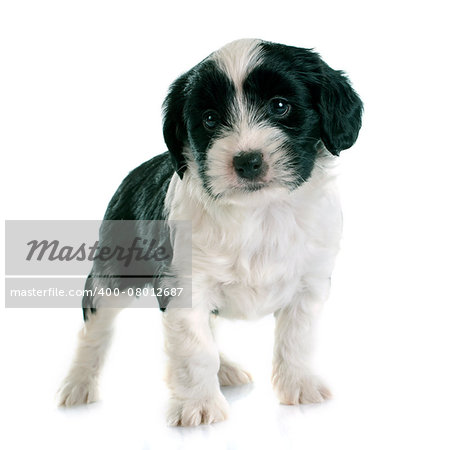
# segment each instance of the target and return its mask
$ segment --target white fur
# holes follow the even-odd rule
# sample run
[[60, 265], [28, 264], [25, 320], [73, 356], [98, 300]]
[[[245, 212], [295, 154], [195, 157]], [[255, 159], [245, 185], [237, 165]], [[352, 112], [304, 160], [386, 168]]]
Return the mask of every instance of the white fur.
[[[217, 309], [222, 317], [252, 319], [275, 312], [277, 322], [274, 355], [273, 384], [281, 402], [291, 404], [317, 402], [329, 397], [329, 391], [311, 371], [308, 360], [311, 348], [313, 325], [316, 314], [328, 294], [329, 282], [341, 235], [341, 214], [329, 157], [323, 156], [317, 163], [310, 180], [292, 192], [282, 188], [266, 188], [260, 191], [212, 200], [204, 191], [199, 177], [192, 165], [182, 181], [175, 175], [170, 185], [166, 203], [170, 220], [192, 220], [192, 310], [168, 309], [164, 318], [169, 366], [169, 385], [177, 407], [170, 410], [170, 423], [195, 424], [202, 413], [210, 421], [220, 420], [225, 416], [217, 375], [219, 368], [219, 353], [214, 341], [209, 322], [210, 311]], [[202, 403], [193, 403], [194, 399]]]
[[260, 52], [257, 45], [262, 41], [255, 39], [241, 39], [232, 42], [226, 45], [212, 54], [211, 58], [215, 60], [233, 82], [234, 86], [240, 94], [243, 83], [247, 74], [258, 65], [259, 62]]
[[59, 392], [59, 404], [62, 406], [74, 406], [85, 403], [95, 402], [98, 398], [98, 379], [105, 360], [106, 353], [110, 345], [112, 337], [114, 320], [119, 312], [121, 308], [107, 307], [99, 307], [96, 314], [92, 315], [90, 319], [85, 323], [79, 334], [77, 351], [68, 374], [61, 385]]

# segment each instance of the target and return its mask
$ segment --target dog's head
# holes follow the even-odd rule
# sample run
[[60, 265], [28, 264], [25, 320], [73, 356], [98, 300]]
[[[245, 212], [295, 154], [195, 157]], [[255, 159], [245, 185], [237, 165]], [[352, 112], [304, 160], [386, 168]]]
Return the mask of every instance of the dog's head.
[[186, 169], [194, 170], [198, 173], [207, 192], [216, 197], [237, 193], [247, 193], [273, 186], [295, 189], [311, 175], [318, 153], [325, 147], [333, 156], [352, 146], [356, 140], [361, 125], [362, 103], [342, 72], [333, 70], [315, 53], [309, 50], [256, 40], [240, 40], [231, 43], [211, 55], [173, 83], [164, 104], [164, 137], [178, 175], [182, 178]]

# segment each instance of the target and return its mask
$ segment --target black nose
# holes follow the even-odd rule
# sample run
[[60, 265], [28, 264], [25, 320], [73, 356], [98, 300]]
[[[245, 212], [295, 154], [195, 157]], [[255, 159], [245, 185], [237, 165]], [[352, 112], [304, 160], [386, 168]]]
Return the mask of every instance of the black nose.
[[262, 153], [258, 151], [251, 152], [242, 152], [233, 157], [233, 164], [237, 174], [241, 177], [247, 179], [251, 180], [256, 178], [262, 173], [263, 165], [263, 160]]

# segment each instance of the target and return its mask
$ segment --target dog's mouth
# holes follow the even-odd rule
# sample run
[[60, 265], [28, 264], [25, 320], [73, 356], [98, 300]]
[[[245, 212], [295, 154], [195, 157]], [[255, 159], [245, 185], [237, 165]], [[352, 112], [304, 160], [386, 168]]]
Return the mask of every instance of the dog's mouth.
[[245, 182], [240, 182], [238, 187], [235, 189], [244, 192], [254, 192], [259, 191], [268, 186], [269, 186], [270, 182], [258, 181], [247, 181]]

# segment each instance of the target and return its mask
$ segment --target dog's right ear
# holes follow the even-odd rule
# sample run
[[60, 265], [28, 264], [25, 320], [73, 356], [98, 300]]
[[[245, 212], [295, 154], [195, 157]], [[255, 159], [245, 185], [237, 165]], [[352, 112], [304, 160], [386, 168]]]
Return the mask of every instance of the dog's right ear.
[[188, 81], [189, 73], [186, 73], [178, 78], [170, 87], [169, 91], [163, 104], [163, 131], [164, 139], [170, 153], [171, 159], [175, 169], [181, 180], [187, 167], [185, 158], [183, 154], [183, 148], [187, 138], [187, 130], [184, 115], [184, 108], [187, 94], [186, 89]]

